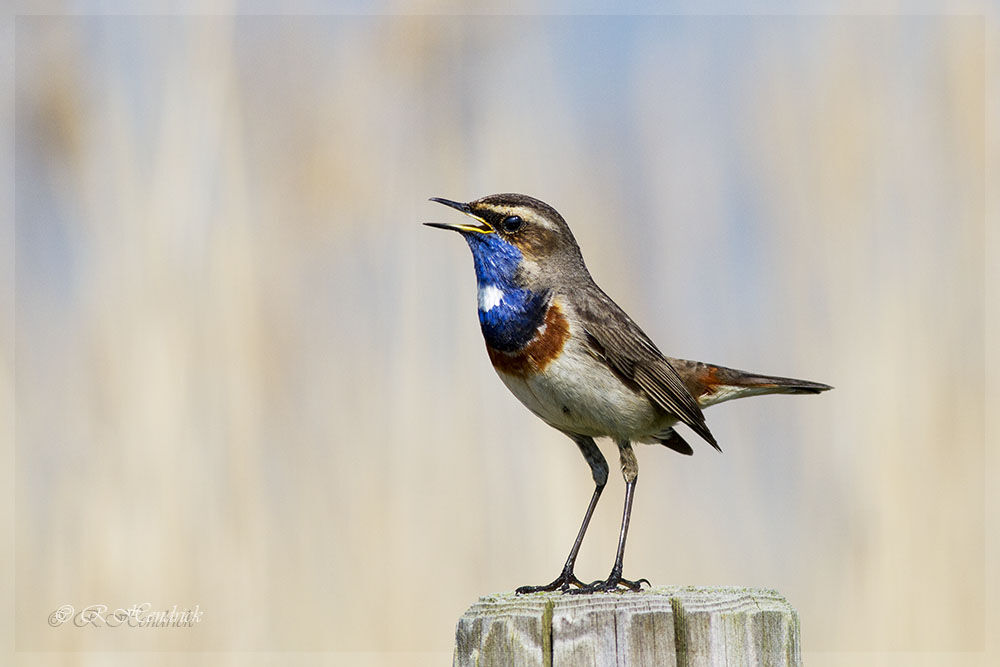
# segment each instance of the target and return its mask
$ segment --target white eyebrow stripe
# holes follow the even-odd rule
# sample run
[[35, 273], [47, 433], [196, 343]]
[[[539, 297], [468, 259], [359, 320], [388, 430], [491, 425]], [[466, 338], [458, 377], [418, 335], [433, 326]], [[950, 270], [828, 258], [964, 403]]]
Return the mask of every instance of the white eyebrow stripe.
[[504, 292], [494, 284], [487, 284], [479, 289], [478, 294], [479, 311], [487, 312], [498, 306], [502, 301], [504, 296]]

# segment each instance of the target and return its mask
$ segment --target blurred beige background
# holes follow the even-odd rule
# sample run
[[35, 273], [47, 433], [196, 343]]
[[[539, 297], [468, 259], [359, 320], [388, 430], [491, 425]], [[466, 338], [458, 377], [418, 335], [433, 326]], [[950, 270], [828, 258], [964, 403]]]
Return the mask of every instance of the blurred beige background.
[[[467, 16], [455, 5], [387, 3], [381, 15], [313, 15], [213, 17], [86, 15], [87, 3], [13, 20], [14, 202], [12, 292], [5, 293], [4, 394], [13, 408], [13, 643], [19, 664], [436, 664], [449, 661], [455, 619], [481, 594], [551, 580], [563, 562], [592, 489], [589, 471], [572, 442], [535, 419], [509, 395], [491, 370], [477, 327], [472, 264], [462, 240], [418, 225], [454, 217], [427, 197], [468, 199], [499, 191], [521, 191], [551, 202], [570, 221], [596, 279], [670, 355], [832, 383], [837, 390], [820, 397], [772, 397], [727, 404], [707, 413], [725, 455], [699, 443], [691, 459], [644, 446], [625, 573], [661, 583], [776, 587], [799, 609], [809, 664], [987, 664], [996, 644], [994, 503], [996, 453], [986, 445], [986, 305], [995, 270], [986, 260], [997, 231], [987, 228], [987, 157], [994, 158], [995, 16], [978, 4], [962, 16], [582, 16]], [[204, 620], [193, 629], [50, 628], [47, 616], [62, 605], [143, 603], [159, 608], [200, 606]], [[577, 566], [585, 580], [606, 575], [614, 553], [623, 484], [616, 474], [599, 508]]]

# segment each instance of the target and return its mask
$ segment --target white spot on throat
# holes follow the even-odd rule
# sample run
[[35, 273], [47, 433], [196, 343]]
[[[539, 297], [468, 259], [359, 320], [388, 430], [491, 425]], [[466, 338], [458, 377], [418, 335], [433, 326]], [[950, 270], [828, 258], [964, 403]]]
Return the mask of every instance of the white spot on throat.
[[498, 306], [502, 301], [504, 296], [504, 292], [494, 284], [488, 284], [479, 288], [478, 295], [478, 299], [479, 311], [487, 312]]

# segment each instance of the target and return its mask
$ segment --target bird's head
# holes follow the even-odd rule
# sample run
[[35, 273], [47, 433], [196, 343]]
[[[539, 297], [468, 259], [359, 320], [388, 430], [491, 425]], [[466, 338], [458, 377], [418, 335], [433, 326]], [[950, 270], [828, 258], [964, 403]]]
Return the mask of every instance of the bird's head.
[[573, 273], [585, 269], [579, 248], [566, 222], [556, 210], [540, 200], [521, 194], [508, 193], [491, 195], [466, 203], [437, 198], [430, 199], [460, 211], [474, 219], [469, 223], [425, 223], [429, 226], [456, 231], [463, 235], [473, 253], [477, 277], [480, 284], [496, 282], [526, 284], [551, 283], [561, 277], [572, 277]]

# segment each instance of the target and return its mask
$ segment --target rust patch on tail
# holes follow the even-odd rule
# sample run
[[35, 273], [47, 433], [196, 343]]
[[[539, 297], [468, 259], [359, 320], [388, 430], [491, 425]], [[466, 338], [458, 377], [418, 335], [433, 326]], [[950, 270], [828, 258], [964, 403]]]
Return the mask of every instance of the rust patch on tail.
[[738, 388], [764, 390], [780, 388], [778, 384], [769, 381], [765, 378], [741, 371], [699, 362], [688, 362], [689, 366], [683, 369], [681, 375], [687, 387], [694, 397], [700, 401], [710, 398], [723, 389]]
[[507, 374], [525, 378], [545, 370], [548, 365], [560, 355], [569, 335], [569, 323], [558, 304], [553, 301], [547, 310], [543, 326], [533, 339], [518, 351], [510, 353], [497, 350], [487, 345], [487, 351], [494, 368]]
[[722, 383], [720, 377], [720, 368], [712, 365], [702, 363], [692, 364], [690, 368], [685, 368], [681, 375], [688, 389], [695, 398], [699, 400], [714, 393]]

